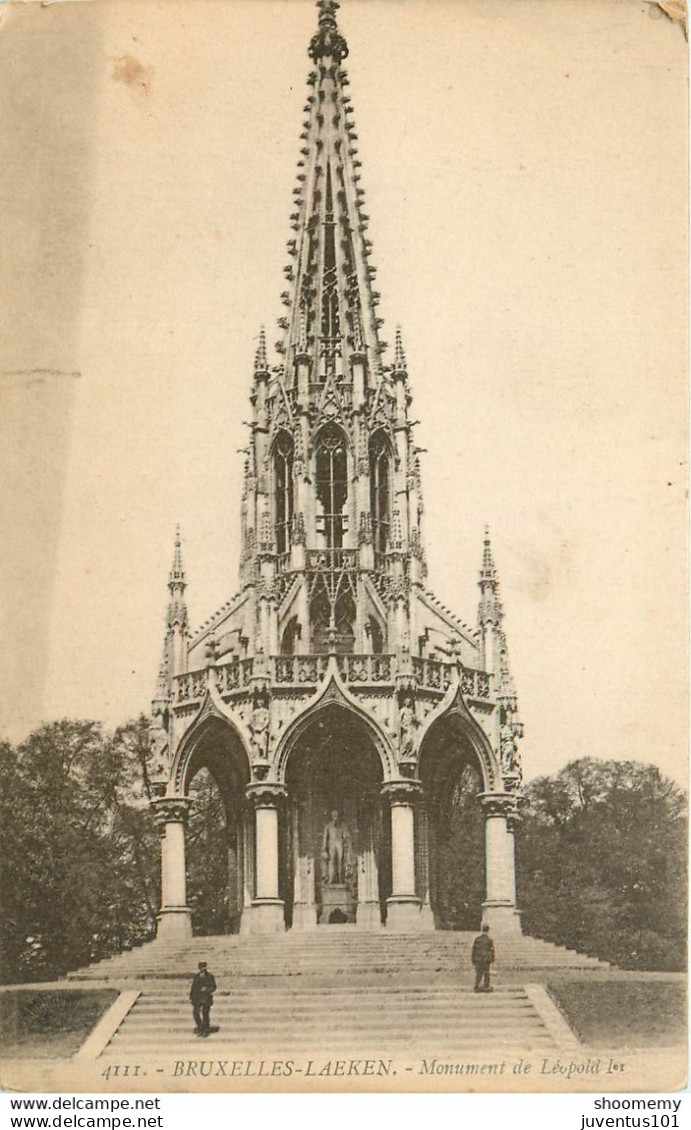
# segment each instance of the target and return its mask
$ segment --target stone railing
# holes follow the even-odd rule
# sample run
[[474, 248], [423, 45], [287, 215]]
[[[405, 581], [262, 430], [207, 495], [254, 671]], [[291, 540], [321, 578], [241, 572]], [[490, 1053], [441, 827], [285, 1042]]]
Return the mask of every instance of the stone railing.
[[491, 695], [491, 681], [488, 673], [463, 667], [461, 678], [461, 691], [464, 697], [478, 699], [490, 699]]
[[[348, 685], [393, 684], [394, 670], [394, 655], [363, 655], [350, 654], [336, 656], [339, 674]], [[279, 686], [316, 685], [323, 680], [327, 668], [329, 657], [325, 655], [311, 656], [274, 656], [274, 682]]]
[[[250, 657], [243, 659], [235, 659], [227, 663], [216, 665], [213, 670], [217, 689], [222, 696], [236, 691], [245, 689], [249, 685], [253, 668], [253, 661]], [[181, 705], [198, 701], [205, 696], [207, 685], [207, 671], [205, 669], [187, 673], [174, 678], [175, 704]]]
[[324, 549], [307, 551], [307, 569], [313, 571], [324, 569], [335, 571], [356, 569], [358, 565], [358, 551], [353, 549]]
[[[412, 662], [413, 673], [422, 688], [445, 693], [451, 684], [456, 670], [456, 665], [449, 662], [413, 657]], [[489, 699], [491, 695], [491, 688], [490, 677], [488, 673], [468, 668], [461, 668], [461, 692], [465, 697], [477, 699]]]
[[[392, 686], [399, 671], [395, 654], [347, 654], [335, 656], [340, 676], [346, 684], [358, 686]], [[276, 687], [317, 686], [325, 677], [330, 657], [326, 655], [287, 655], [272, 657], [272, 682]], [[412, 657], [412, 673], [421, 689], [444, 694], [452, 684], [457, 668], [455, 664], [436, 660]], [[235, 658], [229, 662], [216, 665], [212, 669], [217, 690], [223, 697], [250, 687], [253, 673], [253, 660]], [[207, 685], [207, 670], [198, 670], [178, 676], [173, 680], [175, 691], [175, 705], [198, 702], [205, 696]], [[461, 668], [461, 691], [464, 697], [479, 700], [491, 700], [491, 681], [488, 673], [468, 668]]]
[[444, 692], [448, 689], [451, 684], [455, 669], [454, 665], [442, 661], [412, 657], [412, 664], [413, 674], [422, 688]]

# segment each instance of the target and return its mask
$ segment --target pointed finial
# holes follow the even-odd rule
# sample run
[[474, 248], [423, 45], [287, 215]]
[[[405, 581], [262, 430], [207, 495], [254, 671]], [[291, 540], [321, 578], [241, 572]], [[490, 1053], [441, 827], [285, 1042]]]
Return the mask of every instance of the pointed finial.
[[255, 357], [254, 369], [256, 373], [264, 373], [268, 372], [268, 360], [267, 356], [265, 328], [262, 326], [260, 332], [258, 345]]
[[336, 13], [340, 6], [337, 0], [318, 0], [317, 6], [319, 13], [319, 27], [317, 33], [313, 36], [308, 49], [309, 56], [315, 63], [325, 57], [333, 59], [336, 64], [340, 64], [342, 60], [348, 56], [348, 47], [346, 41], [339, 33], [336, 20]]
[[169, 588], [185, 587], [185, 574], [182, 561], [181, 548], [181, 536], [180, 525], [176, 524], [173, 560], [169, 578]]
[[487, 583], [496, 583], [497, 575], [492, 552], [489, 525], [485, 525], [482, 565], [480, 573], [480, 584]]
[[396, 330], [395, 343], [394, 366], [393, 365], [394, 372], [403, 374], [407, 373], [407, 363], [402, 338], [401, 327], [397, 326]]

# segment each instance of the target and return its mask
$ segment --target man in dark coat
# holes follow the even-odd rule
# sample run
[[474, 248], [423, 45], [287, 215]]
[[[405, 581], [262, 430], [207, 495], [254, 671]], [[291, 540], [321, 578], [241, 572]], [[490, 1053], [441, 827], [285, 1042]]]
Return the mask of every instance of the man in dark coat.
[[190, 993], [190, 1000], [192, 1004], [195, 1023], [195, 1034], [206, 1038], [210, 1033], [210, 1010], [213, 1003], [213, 994], [216, 990], [216, 982], [214, 976], [208, 971], [206, 962], [199, 962], [197, 974], [193, 978]]
[[495, 959], [495, 953], [494, 944], [489, 935], [489, 926], [484, 924], [480, 935], [475, 938], [472, 949], [471, 960], [475, 968], [475, 992], [490, 992], [490, 968]]

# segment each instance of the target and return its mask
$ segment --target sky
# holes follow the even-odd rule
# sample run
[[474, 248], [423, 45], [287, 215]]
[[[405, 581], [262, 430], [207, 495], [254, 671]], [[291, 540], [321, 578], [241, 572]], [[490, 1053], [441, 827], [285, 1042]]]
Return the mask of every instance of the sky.
[[[466, 622], [475, 623], [484, 525], [490, 526], [524, 728], [523, 764], [529, 780], [585, 755], [653, 761], [682, 782], [686, 776], [686, 265], [686, 47], [681, 29], [650, 3], [621, 0], [344, 0], [338, 22], [349, 44], [350, 85], [386, 341], [401, 324], [419, 425], [430, 588]], [[16, 5], [4, 19], [5, 66], [0, 76], [0, 111], [15, 125], [0, 157], [8, 253], [0, 277], [6, 336], [0, 441], [5, 467], [0, 514], [7, 535], [0, 589], [6, 599], [0, 731], [16, 741], [45, 719], [83, 716], [115, 725], [148, 709], [160, 657], [175, 523], [181, 523], [191, 622], [198, 626], [237, 591], [240, 488], [252, 363], [261, 324], [275, 341], [309, 63], [305, 50], [317, 24], [314, 6], [299, 0], [95, 0], [94, 4]]]

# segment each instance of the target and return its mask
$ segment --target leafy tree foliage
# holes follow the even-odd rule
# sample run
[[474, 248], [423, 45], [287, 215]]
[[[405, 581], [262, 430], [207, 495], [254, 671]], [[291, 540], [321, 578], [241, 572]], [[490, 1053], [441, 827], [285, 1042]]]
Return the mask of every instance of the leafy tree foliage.
[[0, 747], [0, 885], [5, 912], [0, 927], [2, 979], [12, 981], [50, 977], [153, 936], [158, 896], [159, 848], [148, 810], [150, 791], [148, 756], [148, 721], [143, 717], [107, 735], [96, 722], [59, 721], [44, 726], [15, 748], [4, 742]]
[[542, 777], [528, 785], [523, 827], [517, 839], [519, 898], [525, 931], [608, 960], [624, 968], [672, 970], [684, 968], [686, 948], [686, 892], [687, 804], [685, 794], [654, 766], [632, 762], [604, 761], [587, 758], [570, 763], [554, 777]]
[[436, 806], [436, 845], [437, 855], [436, 900], [438, 926], [462, 930], [476, 930], [480, 928], [481, 906], [485, 894], [484, 818], [476, 796], [482, 791], [482, 779], [478, 770], [466, 764], [455, 778], [450, 779]]
[[221, 793], [208, 769], [202, 767], [192, 780], [188, 791], [193, 800], [186, 839], [187, 849], [188, 902], [191, 907], [194, 933], [203, 935], [229, 933], [232, 926], [229, 903], [229, 846], [225, 807]]

